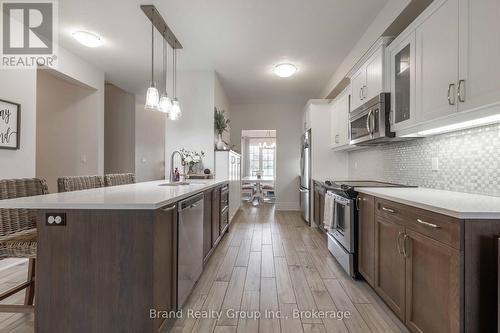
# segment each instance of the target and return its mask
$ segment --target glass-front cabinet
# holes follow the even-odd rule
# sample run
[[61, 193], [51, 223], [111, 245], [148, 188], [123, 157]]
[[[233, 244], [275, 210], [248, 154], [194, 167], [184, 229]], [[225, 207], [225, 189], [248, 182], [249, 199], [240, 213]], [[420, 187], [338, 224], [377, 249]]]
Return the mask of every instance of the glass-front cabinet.
[[415, 33], [412, 33], [402, 40], [396, 40], [388, 47], [391, 63], [391, 75], [390, 79], [391, 85], [391, 131], [397, 131], [406, 128], [415, 123], [415, 75], [416, 71], [415, 56]]

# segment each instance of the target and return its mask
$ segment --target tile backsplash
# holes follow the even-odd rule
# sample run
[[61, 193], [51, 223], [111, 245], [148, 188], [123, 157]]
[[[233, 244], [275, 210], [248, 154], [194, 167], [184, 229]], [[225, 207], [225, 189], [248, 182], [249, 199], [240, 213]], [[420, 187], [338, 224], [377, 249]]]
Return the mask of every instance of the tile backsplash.
[[[349, 179], [370, 179], [431, 188], [496, 196], [500, 196], [500, 125], [497, 124], [445, 134], [437, 136], [354, 151], [349, 153]], [[438, 163], [438, 170], [433, 170], [432, 163], [437, 157]]]

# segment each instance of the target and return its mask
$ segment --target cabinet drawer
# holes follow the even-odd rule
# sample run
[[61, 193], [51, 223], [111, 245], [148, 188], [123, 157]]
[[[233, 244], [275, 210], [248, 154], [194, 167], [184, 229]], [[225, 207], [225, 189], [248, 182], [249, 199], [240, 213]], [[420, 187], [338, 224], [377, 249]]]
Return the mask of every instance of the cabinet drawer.
[[388, 221], [393, 222], [404, 225], [406, 220], [410, 217], [409, 212], [411, 208], [408, 206], [387, 200], [378, 198], [376, 198], [375, 205], [375, 214], [383, 218]]
[[451, 246], [456, 249], [460, 249], [460, 220], [444, 215], [418, 208], [382, 199], [376, 199], [376, 214], [385, 218], [390, 221], [398, 223], [406, 227], [447, 245]]

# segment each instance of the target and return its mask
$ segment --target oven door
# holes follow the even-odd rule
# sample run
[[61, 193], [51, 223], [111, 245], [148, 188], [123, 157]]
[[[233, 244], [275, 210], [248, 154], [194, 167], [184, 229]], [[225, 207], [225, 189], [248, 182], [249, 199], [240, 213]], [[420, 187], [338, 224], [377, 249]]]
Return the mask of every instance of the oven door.
[[350, 134], [350, 144], [357, 144], [380, 138], [380, 137], [385, 135], [385, 123], [381, 123], [382, 118], [380, 115], [380, 104], [379, 104], [367, 109], [355, 116], [351, 117], [349, 126]]
[[333, 227], [331, 231], [332, 235], [347, 251], [352, 253], [355, 251], [354, 236], [354, 201], [340, 196], [335, 196], [334, 212], [333, 213], [334, 216]]

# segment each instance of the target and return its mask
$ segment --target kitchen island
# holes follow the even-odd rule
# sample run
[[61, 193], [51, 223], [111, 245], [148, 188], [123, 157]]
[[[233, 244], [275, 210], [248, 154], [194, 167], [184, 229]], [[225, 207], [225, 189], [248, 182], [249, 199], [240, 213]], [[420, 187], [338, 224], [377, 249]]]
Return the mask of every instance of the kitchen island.
[[[197, 206], [188, 200], [195, 197], [205, 206], [210, 206], [208, 213], [211, 218], [217, 214], [217, 230], [209, 227], [209, 245], [215, 247], [228, 228], [228, 223], [223, 224], [220, 217], [226, 210], [227, 201], [221, 200], [227, 188], [227, 180], [204, 180], [172, 185], [164, 181], [157, 181], [7, 200], [0, 201], [0, 208], [23, 208], [39, 210], [37, 223], [38, 241], [35, 290], [36, 294], [35, 327], [37, 332], [43, 333], [74, 332], [158, 332], [170, 325], [170, 321], [159, 318], [150, 318], [150, 310], [170, 311], [178, 309], [178, 261], [181, 255], [179, 248], [180, 211], [184, 202], [195, 208]], [[192, 247], [203, 251], [201, 244], [205, 239], [207, 207], [202, 206], [200, 210], [200, 237], [193, 236]], [[202, 262], [204, 253], [199, 253]]]

